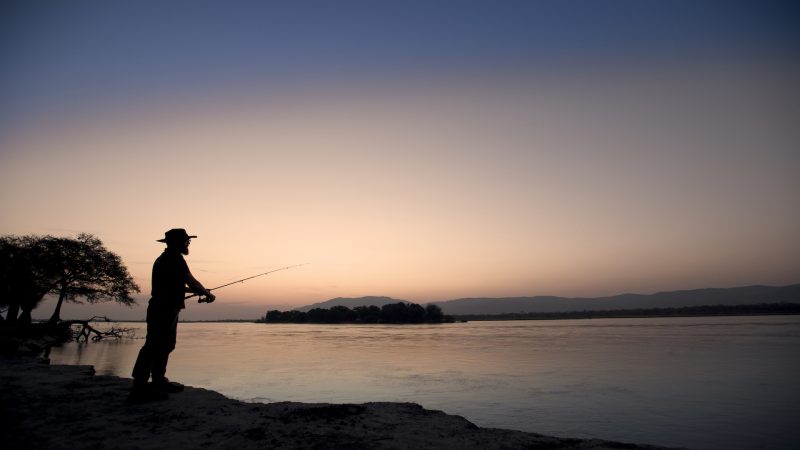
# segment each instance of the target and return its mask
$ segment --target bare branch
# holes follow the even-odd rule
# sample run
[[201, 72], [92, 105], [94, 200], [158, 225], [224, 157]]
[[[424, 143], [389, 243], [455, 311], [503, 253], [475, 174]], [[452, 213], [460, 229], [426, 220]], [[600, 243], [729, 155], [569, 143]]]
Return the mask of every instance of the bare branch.
[[[106, 338], [120, 339], [126, 337], [133, 337], [135, 333], [132, 328], [128, 328], [113, 326], [108, 330], [100, 330], [89, 324], [100, 319], [105, 322], [112, 322], [112, 320], [105, 316], [95, 316], [87, 320], [70, 320], [62, 322], [69, 326], [73, 339], [77, 342], [99, 341]], [[77, 329], [75, 326], [79, 326]]]

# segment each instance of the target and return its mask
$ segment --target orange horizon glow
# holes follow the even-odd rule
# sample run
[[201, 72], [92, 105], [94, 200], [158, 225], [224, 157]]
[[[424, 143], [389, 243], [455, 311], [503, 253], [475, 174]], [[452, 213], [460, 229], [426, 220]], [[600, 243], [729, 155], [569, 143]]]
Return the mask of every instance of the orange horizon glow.
[[800, 213], [796, 204], [798, 159], [792, 130], [760, 119], [773, 107], [773, 99], [746, 76], [735, 80], [739, 95], [721, 106], [713, 72], [682, 80], [638, 86], [623, 72], [605, 80], [583, 79], [581, 93], [574, 92], [574, 81], [490, 78], [452, 83], [306, 92], [272, 97], [230, 95], [227, 101], [215, 97], [188, 107], [168, 103], [141, 110], [87, 117], [2, 136], [2, 234], [95, 234], [124, 261], [147, 297], [152, 262], [164, 246], [155, 242], [168, 228], [181, 227], [198, 236], [187, 259], [195, 276], [209, 288], [287, 264], [312, 263], [219, 291], [219, 299], [242, 305], [303, 305], [338, 297], [380, 295], [420, 302], [459, 298], [549, 295], [585, 297], [691, 288], [794, 283], [800, 278]]

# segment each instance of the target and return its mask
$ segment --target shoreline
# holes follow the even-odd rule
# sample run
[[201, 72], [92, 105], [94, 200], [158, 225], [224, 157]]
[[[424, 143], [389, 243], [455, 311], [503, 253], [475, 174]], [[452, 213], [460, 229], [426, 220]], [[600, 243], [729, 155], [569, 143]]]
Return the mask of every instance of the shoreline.
[[[603, 319], [631, 319], [654, 318], [684, 318], [747, 317], [763, 317], [784, 316], [791, 317], [800, 315], [800, 312], [778, 312], [776, 313], [731, 313], [709, 314], [663, 314], [657, 315], [653, 314], [609, 315], [583, 315], [576, 317], [537, 317], [511, 318], [515, 313], [488, 315], [454, 315], [455, 321], [450, 323], [484, 322], [493, 321], [549, 321]], [[181, 319], [179, 323], [253, 323], [269, 325], [296, 324], [323, 325], [431, 325], [426, 323], [418, 324], [393, 324], [379, 323], [375, 324], [350, 322], [346, 323], [295, 323], [291, 322], [281, 323], [271, 323], [260, 321], [256, 319], [230, 319], [208, 320], [185, 320]], [[114, 323], [146, 323], [146, 320], [119, 319], [110, 321]], [[46, 323], [44, 319], [36, 319], [33, 323]], [[107, 323], [104, 321], [88, 321], [92, 323]]]
[[0, 418], [6, 430], [3, 440], [4, 448], [15, 449], [41, 448], [60, 449], [118, 448], [123, 449], [197, 448], [201, 447], [246, 449], [267, 448], [301, 449], [314, 448], [383, 449], [453, 448], [466, 449], [507, 449], [530, 448], [565, 449], [665, 449], [663, 447], [598, 440], [554, 437], [519, 431], [478, 427], [462, 417], [424, 408], [416, 403], [389, 403], [339, 404], [284, 402], [270, 403], [248, 403], [228, 398], [215, 391], [187, 386], [184, 392], [173, 394], [167, 400], [133, 404], [126, 401], [131, 379], [109, 376], [95, 376], [93, 366], [50, 365], [47, 360], [28, 357], [0, 357]]
[[474, 317], [468, 315], [456, 316], [456, 323], [463, 322], [515, 321], [555, 321], [578, 320], [607, 319], [637, 319], [680, 318], [706, 318], [729, 317], [765, 317], [784, 316], [791, 317], [800, 315], [800, 313], [790, 313], [783, 312], [779, 313], [731, 313], [709, 314], [626, 314], [599, 315], [591, 314], [576, 314], [573, 316], [555, 317], [513, 317], [515, 314], [499, 315], [504, 317], [491, 318], [478, 315]]

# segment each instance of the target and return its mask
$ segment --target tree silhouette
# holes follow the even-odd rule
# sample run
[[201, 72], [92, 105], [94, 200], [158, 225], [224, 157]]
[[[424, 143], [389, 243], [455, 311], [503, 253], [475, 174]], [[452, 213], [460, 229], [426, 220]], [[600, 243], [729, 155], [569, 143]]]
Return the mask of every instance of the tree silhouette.
[[2, 271], [0, 282], [0, 304], [8, 306], [7, 318], [13, 321], [21, 308], [20, 321], [29, 321], [31, 312], [41, 301], [46, 294], [58, 295], [58, 301], [50, 320], [51, 324], [60, 321], [60, 312], [64, 301], [80, 303], [80, 298], [84, 298], [91, 303], [112, 300], [128, 305], [136, 302], [129, 294], [140, 291], [118, 255], [106, 249], [98, 237], [83, 233], [74, 238], [43, 236], [5, 236], [0, 239], [0, 267]]
[[1, 236], [0, 241], [0, 305], [8, 309], [6, 319], [8, 323], [22, 322], [29, 323], [31, 310], [35, 309], [52, 287], [52, 280], [56, 277], [50, 272], [49, 260], [44, 243], [45, 238], [37, 236]]
[[133, 305], [135, 301], [130, 294], [140, 290], [118, 255], [106, 249], [100, 240], [91, 234], [81, 233], [75, 238], [47, 238], [46, 243], [51, 266], [57, 275], [50, 292], [58, 295], [58, 302], [50, 320], [51, 324], [60, 320], [60, 311], [64, 301], [79, 303], [82, 296], [90, 303], [113, 300], [126, 305]]
[[437, 305], [432, 304], [428, 304], [425, 308], [425, 321], [435, 323], [442, 322], [445, 317], [441, 308]]
[[422, 323], [425, 319], [425, 311], [423, 307], [417, 304], [408, 304], [400, 302], [402, 303], [387, 304], [383, 306], [381, 310], [381, 317], [383, 322], [388, 323]]
[[363, 323], [378, 323], [381, 318], [381, 309], [373, 304], [369, 306], [358, 306], [354, 308], [354, 313], [356, 314], [358, 322]]
[[329, 309], [328, 318], [329, 322], [334, 323], [340, 323], [351, 322], [355, 321], [356, 317], [352, 310], [345, 306], [335, 306]]
[[398, 303], [384, 305], [381, 309], [374, 305], [368, 306], [358, 306], [351, 310], [345, 306], [339, 305], [329, 309], [315, 308], [307, 312], [293, 310], [284, 312], [276, 310], [268, 311], [266, 315], [261, 318], [260, 322], [271, 323], [312, 323], [335, 324], [347, 323], [368, 324], [380, 323], [399, 324], [437, 323], [452, 322], [452, 317], [443, 315], [441, 308], [435, 305], [429, 305], [424, 308], [416, 303]]

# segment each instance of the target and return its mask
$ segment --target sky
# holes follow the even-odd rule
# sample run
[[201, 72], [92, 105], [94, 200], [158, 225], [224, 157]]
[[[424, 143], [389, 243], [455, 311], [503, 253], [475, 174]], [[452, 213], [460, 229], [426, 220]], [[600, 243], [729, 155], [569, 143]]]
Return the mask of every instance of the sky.
[[[184, 319], [255, 318], [272, 309], [287, 309], [333, 298], [381, 295], [422, 303], [456, 298], [548, 295], [589, 296], [759, 284], [784, 285], [800, 282], [800, 126], [800, 5], [781, 1], [427, 1], [423, 2], [233, 1], [5, 1], [0, 12], [0, 234], [95, 235], [121, 257], [142, 290], [137, 308], [115, 305], [65, 306], [64, 316], [103, 313], [117, 319], [144, 319], [152, 263], [164, 246], [154, 241], [178, 226], [197, 236], [187, 259], [194, 275], [209, 288], [291, 264], [310, 263], [220, 290], [214, 305], [189, 305]], [[45, 302], [33, 315], [48, 318], [54, 302]]]

